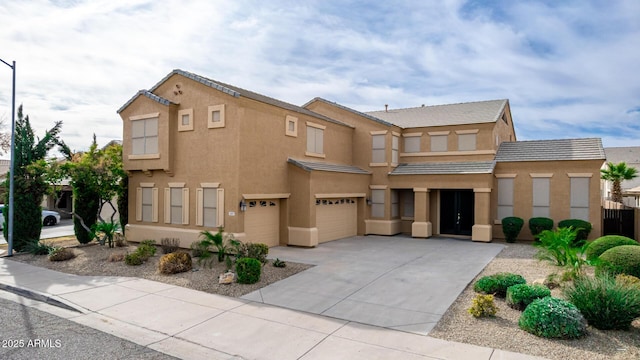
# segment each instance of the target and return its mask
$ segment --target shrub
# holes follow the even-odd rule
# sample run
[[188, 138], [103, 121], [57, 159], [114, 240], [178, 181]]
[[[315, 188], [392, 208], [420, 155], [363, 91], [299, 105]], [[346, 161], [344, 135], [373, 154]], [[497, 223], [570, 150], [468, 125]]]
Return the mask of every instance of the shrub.
[[511, 243], [515, 242], [523, 226], [524, 222], [523, 218], [515, 217], [506, 217], [502, 219], [502, 228], [507, 242]]
[[622, 330], [628, 329], [635, 318], [640, 317], [640, 288], [635, 288], [616, 281], [614, 277], [606, 273], [596, 277], [580, 277], [574, 280], [573, 286], [564, 289], [564, 293], [567, 299], [577, 307], [587, 320], [590, 325], [598, 329], [605, 330], [615, 329]]
[[155, 245], [155, 241], [153, 240], [144, 240], [140, 242], [140, 244], [136, 250], [140, 257], [145, 261], [149, 258], [155, 255], [157, 249]]
[[509, 287], [518, 284], [525, 284], [526, 280], [521, 275], [510, 273], [497, 273], [492, 275], [481, 277], [474, 285], [474, 291], [487, 294], [493, 294], [496, 296], [504, 298]]
[[554, 231], [545, 230], [541, 232], [538, 238], [540, 241], [533, 244], [539, 249], [536, 257], [541, 260], [546, 260], [558, 266], [563, 266], [570, 267], [573, 274], [580, 274], [582, 271], [582, 267], [586, 262], [583, 256], [586, 245], [579, 247], [573, 247], [574, 241], [577, 231], [570, 228], [559, 228]]
[[39, 242], [30, 242], [25, 245], [25, 251], [33, 255], [48, 255], [54, 248], [53, 246], [43, 242], [37, 241]]
[[582, 246], [586, 241], [592, 229], [592, 224], [586, 221], [579, 219], [568, 219], [558, 222], [558, 228], [562, 228], [571, 227], [577, 231], [577, 234], [573, 246]]
[[277, 258], [276, 258], [273, 263], [273, 266], [278, 268], [282, 268], [286, 267], [286, 263], [283, 261]]
[[553, 230], [554, 221], [552, 219], [544, 217], [534, 217], [529, 219], [528, 226], [535, 240], [541, 232], [545, 230]]
[[546, 286], [540, 285], [517, 284], [508, 288], [506, 294], [506, 302], [511, 308], [522, 311], [532, 302], [537, 299], [551, 296], [551, 291]]
[[253, 258], [259, 261], [264, 265], [267, 261], [266, 257], [269, 251], [269, 247], [265, 244], [261, 243], [239, 243], [235, 248], [237, 258], [242, 258], [244, 257]]
[[636, 287], [636, 288], [640, 289], [640, 278], [630, 275], [622, 274], [618, 274], [615, 278], [616, 282], [628, 287]]
[[639, 243], [632, 239], [624, 236], [616, 235], [607, 235], [599, 238], [589, 243], [588, 247], [586, 249], [585, 253], [587, 260], [595, 260], [603, 253], [607, 250], [611, 248], [623, 245], [640, 245]]
[[125, 258], [126, 253], [111, 253], [107, 259], [108, 262], [119, 262], [124, 260]]
[[202, 241], [196, 241], [192, 243], [191, 242], [190, 248], [192, 257], [195, 257], [200, 258], [204, 256], [210, 252], [206, 243], [204, 245]]
[[134, 266], [143, 264], [144, 260], [142, 256], [137, 251], [132, 253], [125, 255], [124, 260], [125, 264]]
[[620, 274], [625, 274], [640, 277], [640, 246], [630, 245], [622, 245], [609, 249], [599, 256], [600, 261], [596, 265], [596, 274], [601, 274], [604, 272], [608, 272], [613, 275]]
[[176, 238], [162, 238], [161, 241], [161, 247], [163, 254], [167, 254], [175, 252], [179, 249], [180, 241], [180, 239]]
[[158, 267], [160, 273], [165, 274], [173, 274], [188, 271], [192, 269], [192, 261], [191, 257], [188, 253], [178, 252], [174, 252], [163, 255], [160, 259]]
[[116, 247], [123, 247], [127, 246], [127, 243], [125, 235], [120, 233], [115, 233], [114, 236], [114, 242]]
[[227, 253], [228, 249], [227, 245], [224, 240], [223, 233], [223, 229], [219, 228], [218, 232], [214, 234], [210, 232], [205, 230], [200, 233], [201, 241], [201, 247], [208, 249], [212, 246], [215, 246], [217, 250], [217, 257], [219, 262], [223, 262]]
[[62, 247], [53, 247], [49, 253], [48, 257], [50, 261], [65, 261], [76, 257], [75, 253], [70, 249]]
[[473, 300], [473, 304], [468, 310], [469, 313], [476, 318], [481, 317], [493, 317], [498, 310], [494, 302], [494, 295], [487, 295], [477, 294]]
[[257, 282], [260, 280], [261, 270], [261, 263], [257, 259], [249, 258], [240, 258], [236, 263], [236, 271], [238, 280], [238, 283], [247, 284], [252, 284]]
[[519, 319], [518, 324], [521, 329], [540, 337], [551, 338], [572, 339], [581, 337], [586, 334], [586, 320], [576, 306], [566, 301], [552, 297], [546, 297], [544, 298], [535, 300], [524, 310]]

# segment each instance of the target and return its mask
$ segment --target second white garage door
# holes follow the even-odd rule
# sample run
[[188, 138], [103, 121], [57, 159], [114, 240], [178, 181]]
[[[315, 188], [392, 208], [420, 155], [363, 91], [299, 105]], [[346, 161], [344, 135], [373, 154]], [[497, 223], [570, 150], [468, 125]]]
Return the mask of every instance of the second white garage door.
[[245, 227], [246, 241], [254, 243], [263, 243], [271, 247], [279, 245], [279, 199], [272, 199], [270, 200], [254, 200], [248, 201], [247, 208], [245, 215]]
[[316, 226], [318, 229], [318, 241], [321, 243], [329, 241], [357, 235], [357, 204], [355, 199], [347, 198], [342, 199], [318, 199], [316, 202]]

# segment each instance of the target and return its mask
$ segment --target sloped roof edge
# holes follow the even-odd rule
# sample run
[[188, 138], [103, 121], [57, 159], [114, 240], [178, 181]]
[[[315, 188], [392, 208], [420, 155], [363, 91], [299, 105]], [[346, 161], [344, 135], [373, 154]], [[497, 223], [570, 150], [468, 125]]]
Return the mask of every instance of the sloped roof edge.
[[368, 171], [355, 166], [347, 165], [335, 164], [297, 160], [292, 158], [288, 158], [287, 162], [309, 172], [314, 171], [319, 171], [338, 172], [342, 173], [365, 174], [372, 174]]
[[121, 112], [127, 107], [136, 99], [140, 96], [146, 96], [146, 97], [155, 101], [163, 105], [168, 105], [173, 104], [171, 101], [154, 94], [151, 92], [147, 90], [140, 90], [122, 106], [117, 110], [117, 114]]
[[339, 103], [330, 101], [320, 97], [316, 97], [306, 103], [301, 107], [305, 108], [312, 103], [316, 101], [320, 101], [339, 108], [357, 115], [368, 119], [386, 126], [398, 126], [391, 123], [370, 115], [356, 110], [340, 104]]

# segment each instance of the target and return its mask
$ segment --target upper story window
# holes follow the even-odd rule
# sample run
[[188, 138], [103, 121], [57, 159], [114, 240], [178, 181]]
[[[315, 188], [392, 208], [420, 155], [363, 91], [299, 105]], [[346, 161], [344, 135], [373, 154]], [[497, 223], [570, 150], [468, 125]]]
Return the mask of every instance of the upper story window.
[[158, 118], [159, 114], [153, 114], [156, 116], [154, 117], [138, 119], [132, 119], [131, 124], [132, 152], [133, 155], [158, 154]]
[[391, 160], [392, 164], [398, 164], [399, 158], [398, 149], [399, 151], [399, 136], [393, 134], [392, 139], [392, 158]]
[[293, 116], [287, 115], [285, 119], [285, 135], [293, 137], [297, 137], [298, 122], [298, 118]]
[[193, 118], [193, 109], [187, 109], [183, 110], [179, 110], [178, 113], [178, 131], [191, 131], [194, 129]]
[[429, 132], [430, 138], [430, 144], [431, 142], [430, 151], [433, 152], [444, 152], [448, 151], [448, 138], [449, 131], [443, 132]]
[[385, 147], [386, 135], [382, 134], [378, 135], [372, 135], [372, 163], [382, 163], [386, 162], [386, 151]]
[[478, 130], [477, 129], [473, 130], [464, 130], [456, 131], [458, 138], [458, 151], [473, 151], [477, 149], [476, 143]]
[[324, 150], [323, 146], [324, 138], [324, 132], [325, 126], [308, 122], [306, 127], [307, 135], [307, 150], [306, 155], [311, 156], [324, 157]]
[[208, 128], [220, 128], [225, 127], [225, 107], [224, 103], [219, 105], [213, 105], [208, 107]]
[[403, 134], [404, 140], [404, 152], [407, 153], [415, 153], [420, 152], [421, 134], [422, 133], [416, 133], [414, 134]]

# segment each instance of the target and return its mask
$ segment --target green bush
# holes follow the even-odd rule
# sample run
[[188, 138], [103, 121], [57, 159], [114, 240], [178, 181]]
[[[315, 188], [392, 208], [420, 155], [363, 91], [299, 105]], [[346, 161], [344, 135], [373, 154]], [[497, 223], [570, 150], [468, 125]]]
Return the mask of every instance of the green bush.
[[548, 261], [558, 266], [569, 267], [571, 271], [576, 275], [580, 273], [585, 262], [583, 255], [586, 245], [579, 247], [573, 247], [574, 241], [577, 231], [570, 227], [559, 228], [554, 231], [545, 230], [541, 232], [538, 238], [540, 240], [533, 245], [539, 249], [536, 255], [538, 259]]
[[237, 279], [238, 283], [245, 284], [252, 284], [257, 282], [260, 280], [261, 270], [261, 263], [257, 259], [249, 258], [240, 258], [236, 263], [236, 267]]
[[136, 250], [136, 251], [144, 261], [153, 256], [154, 256], [157, 250], [154, 240], [144, 240], [140, 242], [140, 244]]
[[552, 219], [544, 217], [534, 217], [529, 219], [528, 226], [535, 240], [541, 232], [545, 230], [553, 230], [554, 221]]
[[634, 287], [640, 289], [640, 278], [631, 275], [623, 274], [618, 274], [615, 279], [616, 281], [617, 282], [625, 286], [632, 287]]
[[567, 299], [577, 307], [587, 320], [590, 325], [598, 329], [605, 330], [615, 329], [620, 330], [627, 330], [634, 319], [640, 317], [640, 288], [626, 285], [622, 282], [617, 282], [613, 276], [605, 273], [597, 277], [580, 277], [575, 279], [572, 286], [564, 289], [564, 293]]
[[537, 299], [546, 297], [551, 295], [550, 289], [542, 285], [536, 285], [518, 284], [512, 286], [507, 289], [506, 298], [506, 302], [511, 308], [522, 311], [532, 302]]
[[243, 257], [253, 258], [259, 261], [264, 265], [267, 261], [266, 257], [269, 251], [269, 247], [265, 244], [261, 243], [239, 243], [235, 248], [237, 258], [245, 258]]
[[586, 249], [585, 253], [587, 260], [593, 260], [597, 259], [600, 255], [609, 249], [615, 247], [623, 245], [640, 245], [637, 241], [627, 237], [618, 235], [607, 235], [599, 238], [589, 243], [588, 247]]
[[472, 307], [467, 310], [473, 316], [477, 318], [480, 317], [493, 317], [498, 310], [494, 302], [494, 295], [486, 295], [478, 294], [473, 300]]
[[37, 241], [39, 242], [28, 242], [23, 250], [33, 255], [48, 255], [54, 248], [53, 246], [43, 242]]
[[192, 269], [192, 261], [191, 257], [188, 253], [178, 252], [173, 252], [163, 255], [160, 259], [158, 265], [158, 269], [160, 273], [165, 274], [172, 274], [184, 272], [188, 271]]
[[126, 255], [124, 259], [125, 264], [134, 266], [143, 264], [144, 260], [142, 256], [137, 251]]
[[558, 228], [562, 228], [571, 227], [577, 231], [576, 238], [575, 238], [573, 246], [582, 246], [586, 241], [592, 229], [592, 224], [586, 221], [579, 219], [567, 219], [559, 222], [558, 224]]
[[612, 275], [621, 274], [625, 274], [640, 277], [640, 246], [630, 245], [622, 245], [609, 249], [599, 256], [600, 261], [596, 265], [596, 274], [599, 275], [605, 272], [611, 273]]
[[507, 242], [511, 243], [515, 242], [523, 226], [524, 222], [523, 218], [515, 217], [506, 217], [502, 219], [502, 229], [505, 236]]
[[552, 297], [545, 297], [545, 298], [534, 300], [523, 312], [519, 319], [518, 324], [520, 328], [539, 337], [569, 339], [580, 338], [586, 334], [586, 320], [575, 305], [563, 300]]
[[498, 273], [480, 278], [474, 285], [474, 291], [487, 294], [494, 294], [495, 296], [505, 298], [508, 287], [518, 284], [524, 284], [527, 282], [520, 274], [506, 273]]

